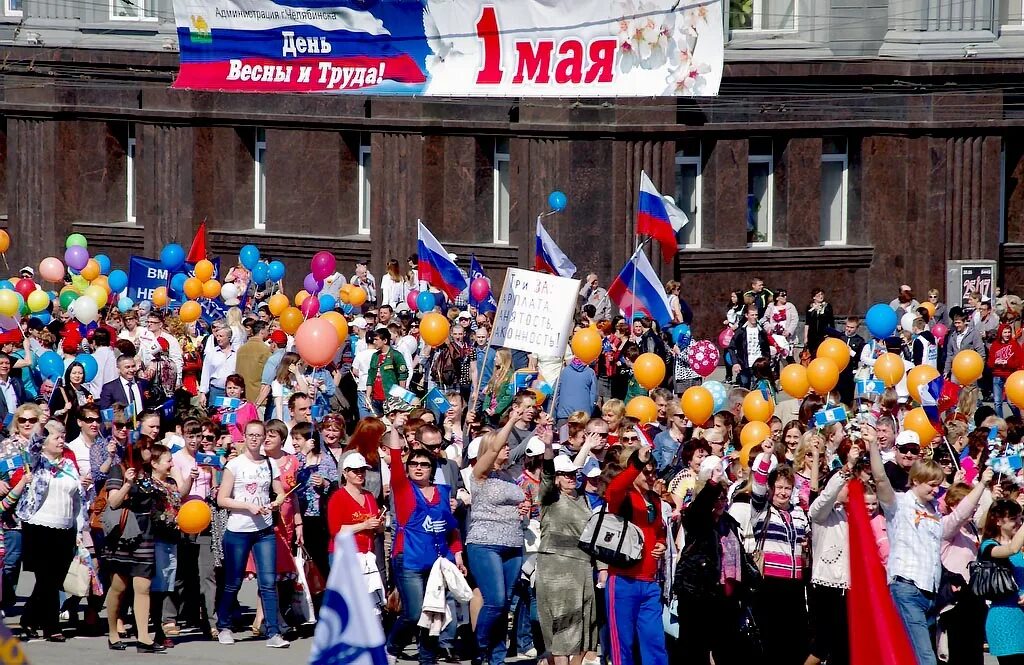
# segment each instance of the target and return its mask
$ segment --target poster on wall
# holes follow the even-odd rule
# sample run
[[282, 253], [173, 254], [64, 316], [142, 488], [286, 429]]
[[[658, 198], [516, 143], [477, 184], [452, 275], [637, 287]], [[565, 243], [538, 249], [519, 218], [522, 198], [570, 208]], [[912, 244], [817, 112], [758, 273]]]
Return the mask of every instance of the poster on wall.
[[721, 0], [523, 0], [500, 2], [483, 0], [174, 0], [181, 66], [173, 88], [243, 92], [303, 92], [445, 96], [556, 97], [707, 96], [718, 94], [723, 64], [723, 24]]
[[997, 271], [997, 265], [996, 261], [974, 260], [952, 260], [947, 262], [947, 289], [948, 305], [966, 307], [968, 303], [968, 294], [976, 292], [981, 296], [981, 300], [994, 300], [994, 290], [996, 285]]

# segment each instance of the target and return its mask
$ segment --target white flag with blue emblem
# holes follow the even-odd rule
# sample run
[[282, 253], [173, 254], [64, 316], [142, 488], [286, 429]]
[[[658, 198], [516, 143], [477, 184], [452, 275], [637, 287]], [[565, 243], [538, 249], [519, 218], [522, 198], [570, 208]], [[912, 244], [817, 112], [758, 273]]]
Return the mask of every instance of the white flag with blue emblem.
[[324, 595], [310, 655], [310, 665], [387, 665], [384, 633], [379, 619], [373, 610], [352, 534], [340, 531], [336, 537], [331, 570]]

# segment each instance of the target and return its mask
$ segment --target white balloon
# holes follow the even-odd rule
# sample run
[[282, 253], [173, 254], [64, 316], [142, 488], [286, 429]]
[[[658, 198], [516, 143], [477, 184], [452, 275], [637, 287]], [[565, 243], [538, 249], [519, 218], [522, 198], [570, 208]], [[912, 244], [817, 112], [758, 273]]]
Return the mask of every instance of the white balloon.
[[87, 324], [95, 321], [98, 315], [98, 306], [94, 299], [85, 296], [81, 296], [72, 303], [71, 312], [78, 321], [83, 324]]
[[919, 317], [916, 311], [912, 312], [906, 312], [901, 319], [900, 326], [901, 324], [902, 329], [908, 332], [912, 332], [912, 328], [914, 320]]
[[238, 289], [236, 285], [232, 283], [224, 283], [221, 288], [221, 295], [222, 299], [226, 301], [234, 299], [238, 297]]

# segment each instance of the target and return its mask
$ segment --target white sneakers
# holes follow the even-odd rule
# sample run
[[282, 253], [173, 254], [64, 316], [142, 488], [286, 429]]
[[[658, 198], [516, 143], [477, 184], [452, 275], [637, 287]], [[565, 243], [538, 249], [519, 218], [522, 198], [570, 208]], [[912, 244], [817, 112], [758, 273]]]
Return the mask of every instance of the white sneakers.
[[266, 647], [271, 648], [288, 648], [291, 643], [284, 639], [281, 634], [276, 634], [268, 639], [266, 642]]
[[218, 635], [218, 643], [226, 645], [231, 645], [235, 643], [235, 640], [232, 633], [230, 629], [220, 629]]

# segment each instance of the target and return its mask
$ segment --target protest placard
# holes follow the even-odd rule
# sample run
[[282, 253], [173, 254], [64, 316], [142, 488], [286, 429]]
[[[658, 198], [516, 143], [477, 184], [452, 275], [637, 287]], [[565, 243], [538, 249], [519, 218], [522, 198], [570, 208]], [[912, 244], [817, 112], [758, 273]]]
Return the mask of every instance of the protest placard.
[[491, 345], [509, 348], [549, 357], [562, 357], [570, 335], [580, 281], [522, 269], [508, 269], [495, 317]]

